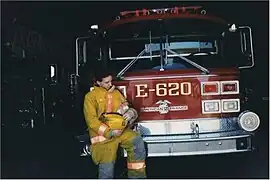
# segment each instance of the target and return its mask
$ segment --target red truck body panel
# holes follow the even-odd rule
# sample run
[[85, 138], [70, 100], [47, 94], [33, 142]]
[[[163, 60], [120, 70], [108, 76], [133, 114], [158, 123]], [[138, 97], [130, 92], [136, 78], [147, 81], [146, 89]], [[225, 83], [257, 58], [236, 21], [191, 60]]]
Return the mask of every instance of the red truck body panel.
[[[193, 70], [181, 70], [159, 71], [145, 71], [133, 73], [127, 73], [122, 81], [114, 82], [118, 86], [126, 86], [125, 94], [130, 102], [139, 111], [140, 117], [140, 121], [184, 119], [194, 118], [218, 117], [231, 115], [231, 113], [206, 114], [202, 114], [202, 100], [221, 99], [239, 98], [239, 94], [231, 95], [213, 95], [201, 96], [201, 82], [216, 81], [225, 81], [238, 80], [239, 70], [230, 68], [228, 69], [212, 69], [210, 75], [204, 75], [199, 71], [195, 69]], [[170, 107], [169, 113], [165, 110], [161, 114], [157, 108], [165, 100]]]

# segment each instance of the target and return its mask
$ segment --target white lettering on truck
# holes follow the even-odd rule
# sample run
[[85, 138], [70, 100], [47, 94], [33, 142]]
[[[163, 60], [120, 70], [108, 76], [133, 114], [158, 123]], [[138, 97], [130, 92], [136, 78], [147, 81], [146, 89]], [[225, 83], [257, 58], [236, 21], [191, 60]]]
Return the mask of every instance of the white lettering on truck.
[[[156, 84], [155, 88], [151, 89], [147, 87], [149, 86], [146, 84], [139, 84], [135, 85], [136, 87], [136, 97], [148, 97], [148, 94], [151, 92], [155, 92], [156, 96], [162, 97], [163, 96], [174, 96], [183, 95], [188, 96], [186, 95], [191, 95], [191, 83], [189, 82], [185, 82], [179, 83], [176, 82], [172, 83], [160, 83]], [[148, 93], [147, 91], [148, 89]]]

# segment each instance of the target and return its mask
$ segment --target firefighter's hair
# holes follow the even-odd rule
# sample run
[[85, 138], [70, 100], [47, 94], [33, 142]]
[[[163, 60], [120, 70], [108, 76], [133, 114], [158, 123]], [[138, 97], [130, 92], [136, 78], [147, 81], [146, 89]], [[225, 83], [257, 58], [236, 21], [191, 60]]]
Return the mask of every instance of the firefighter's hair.
[[113, 71], [108, 68], [104, 67], [106, 68], [102, 67], [104, 68], [96, 69], [94, 73], [93, 82], [96, 83], [96, 81], [102, 81], [102, 79], [111, 75], [111, 76], [115, 76], [114, 75]]

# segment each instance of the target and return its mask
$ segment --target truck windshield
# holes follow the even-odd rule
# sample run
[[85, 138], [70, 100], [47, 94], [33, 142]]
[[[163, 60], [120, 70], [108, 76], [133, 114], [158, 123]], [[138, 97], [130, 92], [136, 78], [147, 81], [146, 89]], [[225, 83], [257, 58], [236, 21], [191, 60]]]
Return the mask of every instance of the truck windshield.
[[[182, 20], [170, 19], [163, 22], [163, 27], [162, 31], [158, 20], [145, 21], [121, 25], [108, 31], [109, 43], [109, 52], [110, 64], [116, 68], [121, 70], [134, 59], [137, 59], [135, 63], [128, 67], [127, 72], [131, 71], [152, 70], [160, 70], [162, 67], [164, 70], [171, 69], [180, 69], [197, 68], [179, 57], [183, 57], [205, 68], [211, 68], [224, 67], [224, 63], [225, 61], [220, 52], [221, 45], [220, 41], [223, 28], [219, 25], [200, 20], [201, 21]], [[170, 51], [166, 51], [160, 52], [165, 49], [172, 50]], [[163, 58], [162, 57], [163, 62], [161, 62], [161, 53]]]

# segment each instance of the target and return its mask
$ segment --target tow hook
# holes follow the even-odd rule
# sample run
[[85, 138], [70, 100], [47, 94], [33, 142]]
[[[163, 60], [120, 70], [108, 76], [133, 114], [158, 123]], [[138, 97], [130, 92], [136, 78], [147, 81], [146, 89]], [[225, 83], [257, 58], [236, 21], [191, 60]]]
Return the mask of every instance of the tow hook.
[[195, 136], [198, 137], [199, 137], [199, 126], [200, 125], [196, 124], [195, 132]]
[[193, 121], [190, 125], [190, 127], [192, 131], [192, 136], [196, 138], [200, 137], [199, 136], [199, 126], [196, 122], [196, 125]]

